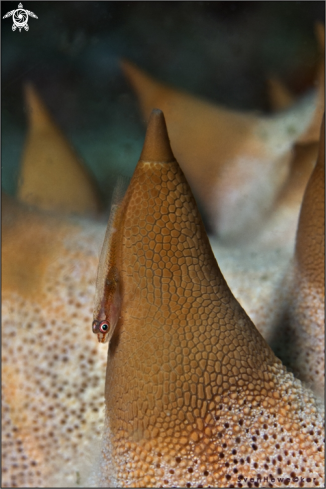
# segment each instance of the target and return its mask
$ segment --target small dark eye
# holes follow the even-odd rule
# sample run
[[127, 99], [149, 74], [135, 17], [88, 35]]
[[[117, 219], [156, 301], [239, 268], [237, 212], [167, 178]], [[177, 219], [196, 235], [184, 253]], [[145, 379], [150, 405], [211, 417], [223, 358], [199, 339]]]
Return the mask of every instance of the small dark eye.
[[104, 322], [100, 324], [100, 330], [103, 332], [107, 332], [109, 328], [109, 325], [105, 322]]

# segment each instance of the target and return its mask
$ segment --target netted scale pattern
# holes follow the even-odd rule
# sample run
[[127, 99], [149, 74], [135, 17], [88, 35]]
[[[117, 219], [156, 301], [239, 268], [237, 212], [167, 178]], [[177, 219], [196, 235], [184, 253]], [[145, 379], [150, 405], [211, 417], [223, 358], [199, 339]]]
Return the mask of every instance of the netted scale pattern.
[[230, 292], [214, 258], [194, 200], [177, 162], [157, 163], [140, 161], [122, 205], [119, 229], [122, 250], [118, 261], [121, 271], [123, 293], [122, 316], [112, 340], [109, 352], [106, 389], [107, 415], [107, 431], [100, 478], [103, 483], [113, 481], [124, 486], [248, 487], [263, 486], [277, 487], [302, 485], [301, 477], [305, 477], [304, 486], [322, 486], [323, 468], [322, 418], [311, 393], [290, 375], [274, 355]]

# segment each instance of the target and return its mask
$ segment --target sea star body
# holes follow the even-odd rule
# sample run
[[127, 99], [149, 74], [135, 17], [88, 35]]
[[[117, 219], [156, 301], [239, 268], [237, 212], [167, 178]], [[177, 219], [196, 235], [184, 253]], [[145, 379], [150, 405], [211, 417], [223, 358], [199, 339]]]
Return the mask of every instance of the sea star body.
[[92, 316], [96, 271], [100, 246], [104, 238], [105, 226], [81, 219], [70, 220], [29, 209], [6, 198], [3, 202], [2, 237], [2, 474], [2, 487], [64, 487], [82, 484], [99, 444], [103, 419], [103, 398], [106, 352], [96, 347], [89, 326]]
[[[101, 424], [104, 417], [101, 407], [103, 403], [104, 373], [107, 354], [103, 348], [96, 348], [90, 328], [94, 303], [95, 281], [100, 245], [103, 241], [106, 226], [91, 220], [64, 218], [61, 213], [77, 213], [76, 208], [62, 208], [60, 199], [56, 201], [51, 200], [51, 192], [48, 193], [49, 201], [43, 196], [45, 205], [52, 210], [52, 214], [20, 205], [10, 200], [6, 202], [3, 209], [2, 276], [2, 316], [3, 334], [2, 338], [3, 352], [3, 426], [2, 430], [3, 448], [3, 477], [2, 481], [4, 486], [48, 486], [87, 485], [87, 474], [96, 467], [95, 456], [98, 451], [102, 428]], [[202, 333], [197, 330], [193, 333], [189, 330], [183, 332], [189, 353], [183, 353], [185, 358], [183, 367], [186, 374], [191, 371], [193, 362], [199, 362], [199, 367], [206, 362], [208, 371], [202, 370], [205, 382], [205, 372], [215, 377], [211, 389], [217, 388], [217, 393], [213, 399], [220, 395], [223, 406], [220, 414], [209, 410], [210, 403], [201, 398], [202, 392], [202, 384], [206, 395], [207, 385], [200, 382], [195, 386], [193, 374], [185, 397], [191, 396], [191, 404], [197, 396], [197, 408], [188, 407], [195, 421], [199, 423], [198, 429], [192, 425], [190, 430], [190, 422], [186, 421], [179, 425], [185, 427], [192, 447], [198, 451], [200, 446], [204, 446], [209, 429], [224, 428], [210, 441], [213, 445], [217, 435], [218, 464], [209, 475], [197, 472], [199, 467], [185, 466], [186, 460], [200, 460], [195, 458], [180, 460], [170, 451], [170, 459], [166, 462], [167, 453], [164, 448], [156, 453], [164, 455], [165, 461], [161, 468], [167, 467], [166, 463], [171, 463], [168, 473], [168, 480], [156, 464], [152, 469], [152, 463], [150, 470], [154, 470], [157, 481], [174, 480], [176, 485], [180, 485], [184, 480], [186, 485], [192, 484], [192, 477], [210, 485], [211, 477], [223, 486], [230, 473], [226, 471], [232, 466], [233, 474], [251, 474], [258, 466], [273, 475], [271, 468], [276, 464], [276, 469], [287, 472], [289, 466], [293, 468], [293, 476], [300, 470], [300, 477], [309, 472], [306, 477], [313, 480], [314, 476], [319, 482], [320, 467], [319, 460], [321, 415], [319, 406], [315, 406], [311, 393], [303, 389], [300, 383], [293, 380], [292, 376], [284, 373], [274, 381], [275, 373], [271, 372], [267, 373], [275, 384], [275, 389], [266, 387], [268, 396], [263, 393], [271, 407], [264, 408], [264, 412], [268, 418], [264, 429], [263, 415], [258, 417], [258, 403], [255, 407], [256, 398], [253, 399], [251, 409], [249, 409], [250, 395], [244, 394], [242, 407], [236, 408], [235, 399], [225, 394], [223, 384], [217, 384], [224, 375], [225, 368], [229, 369], [238, 368], [236, 362], [250, 362], [247, 358], [238, 360], [228, 351], [218, 362], [221, 370], [210, 372], [211, 367], [209, 355], [217, 355], [210, 350], [205, 358], [206, 353], [199, 350], [196, 355], [203, 355], [198, 359], [190, 359], [192, 342], [188, 335], [193, 335], [197, 342], [201, 340]], [[199, 283], [194, 283], [191, 289], [185, 273], [185, 268], [189, 268], [189, 260], [197, 259], [200, 266], [205, 263], [211, 270], [216, 271], [216, 264], [210, 253], [209, 245], [188, 187], [176, 163], [172, 161], [174, 176], [168, 172], [166, 177], [156, 173], [150, 181], [138, 170], [138, 187], [132, 186], [128, 195], [132, 194], [136, 207], [125, 206], [132, 219], [139, 219], [143, 214], [143, 191], [149, 182], [155, 186], [149, 186], [154, 207], [159, 206], [155, 212], [161, 213], [162, 219], [157, 219], [157, 224], [153, 225], [151, 215], [146, 226], [152, 226], [155, 233], [162, 223], [166, 224], [166, 230], [162, 232], [162, 242], [155, 243], [153, 250], [160, 258], [157, 267], [153, 257], [152, 270], [147, 270], [147, 258], [144, 268], [142, 250], [147, 246], [146, 253], [151, 254], [148, 238], [150, 231], [138, 225], [130, 228], [131, 235], [128, 239], [138, 251], [139, 265], [135, 262], [135, 270], [139, 266], [139, 282], [136, 288], [130, 280], [128, 287], [133, 288], [132, 294], [122, 292], [125, 301], [123, 308], [127, 315], [146, 313], [146, 301], [159, 301], [158, 281], [156, 277], [158, 269], [162, 270], [162, 294], [167, 294], [166, 289], [171, 277], [165, 276], [169, 271], [169, 265], [175, 266], [174, 258], [169, 259], [169, 233], [178, 229], [170, 229], [182, 215], [183, 232], [179, 232], [180, 238], [173, 235], [173, 246], [178, 246], [174, 257], [182, 261], [181, 276], [176, 269], [175, 280], [180, 282], [173, 295], [172, 308], [180, 294], [181, 307], [186, 309], [185, 303], [195, 300], [195, 304], [198, 308], [198, 315], [208, 322], [212, 307], [207, 303], [211, 285], [205, 285], [199, 272]], [[236, 250], [228, 249], [229, 271], [234, 281], [234, 288], [238, 295], [246, 298], [247, 307], [255, 310], [257, 323], [262, 320], [262, 314], [269, 315], [268, 310], [273, 307], [272, 297], [279, 279], [279, 274], [274, 282], [269, 279], [269, 284], [264, 293], [259, 295], [257, 307], [250, 299], [258, 297], [254, 290], [262, 289], [259, 279], [256, 286], [251, 278], [262, 272], [254, 269], [260, 267], [258, 257], [252, 256], [249, 266], [239, 269], [238, 259], [243, 259]], [[170, 326], [167, 322], [163, 327], [161, 323], [157, 325], [163, 332], [154, 346], [155, 350], [153, 367], [148, 367], [149, 357], [153, 349], [153, 337], [148, 337], [148, 342], [143, 346], [141, 339], [143, 333], [135, 331], [135, 343], [129, 345], [135, 354], [135, 360], [139, 359], [137, 349], [144, 352], [144, 369], [159, 369], [157, 383], [151, 384], [157, 396], [162, 392], [172, 398], [182, 387], [175, 385], [170, 392], [165, 393], [167, 372], [163, 368], [167, 357], [173, 366], [175, 351], [178, 334], [171, 339], [172, 343], [168, 346], [170, 335], [164, 328]], [[280, 447], [286, 446], [281, 460], [275, 458], [273, 454], [277, 448], [270, 444], [271, 425], [270, 420], [279, 415], [278, 410], [282, 408], [276, 391], [283, 393], [285, 388], [288, 392], [286, 395], [290, 402], [298, 405], [284, 419], [293, 419], [293, 428], [290, 422], [284, 425], [280, 422], [272, 435], [281, 440]], [[173, 156], [167, 144], [166, 133], [159, 131], [163, 138], [147, 139], [147, 149], [144, 158], [148, 160], [148, 172], [158, 159], [166, 170], [166, 162]], [[230, 318], [246, 317], [233, 298], [229, 299], [229, 292], [224, 291], [229, 302], [222, 304], [222, 311], [226, 318], [220, 318], [224, 331], [219, 331], [223, 338], [228, 335], [227, 324]], [[256, 338], [257, 332], [251, 324], [249, 328], [253, 335], [253, 347], [263, 365], [267, 364], [275, 358], [260, 336], [257, 343]], [[122, 458], [121, 453], [111, 452], [106, 445], [105, 454], [114, 458], [111, 472], [106, 465], [102, 466], [102, 481], [115, 480], [117, 473], [114, 469]], [[235, 458], [236, 454], [231, 452], [235, 450], [240, 454], [243, 446], [235, 440], [235, 447], [230, 447], [234, 441], [233, 432], [237, 432], [238, 426], [230, 414], [239, 417], [240, 436], [248, 452], [245, 457]], [[213, 418], [206, 427], [208, 432], [202, 437], [200, 421], [204, 404]], [[193, 248], [187, 246], [191, 238], [188, 234], [194, 226], [199, 230], [199, 236], [197, 254], [193, 255]], [[204, 337], [203, 345], [216, 340], [215, 345], [207, 346], [217, 351], [221, 336], [214, 336], [213, 326], [208, 324], [208, 339]], [[135, 485], [141, 482], [139, 474], [130, 475], [126, 472], [119, 478], [121, 485], [126, 480]], [[133, 268], [128, 270], [118, 256], [119, 272], [123, 275], [130, 273], [135, 279]], [[44, 177], [34, 186], [35, 195], [48, 179], [48, 172], [40, 173]], [[119, 227], [121, 238], [125, 239], [129, 231], [125, 226], [127, 221], [123, 218]], [[253, 394], [260, 387], [258, 378], [254, 382], [244, 381], [244, 391], [249, 384], [254, 386]], [[250, 448], [250, 440], [252, 436], [261, 440], [262, 445], [257, 445], [258, 449]], [[43, 136], [42, 131], [35, 133], [32, 142], [38, 145]], [[110, 348], [110, 359], [114, 347], [119, 354], [119, 344], [116, 337]], [[133, 417], [133, 423], [140, 426], [140, 435], [144, 419], [139, 411], [139, 422]], [[276, 274], [284, 263], [275, 255]], [[175, 206], [175, 219], [170, 211], [165, 215], [162, 210]], [[161, 309], [165, 319], [167, 305], [164, 297]], [[265, 448], [269, 453], [262, 466], [261, 457]], [[308, 416], [311, 409], [311, 424], [305, 424], [304, 416]], [[149, 311], [148, 322], [156, 306], [150, 302], [152, 307]], [[113, 410], [112, 423], [120, 422]], [[289, 387], [285, 387], [282, 383], [284, 379], [289, 378]], [[256, 344], [264, 345], [262, 352], [258, 353]], [[125, 372], [116, 383], [123, 385]], [[315, 453], [306, 466], [305, 460], [311, 453]], [[62, 193], [59, 178], [58, 196], [65, 197]], [[164, 340], [164, 351], [159, 350], [161, 339]], [[307, 439], [299, 447], [301, 434]], [[230, 379], [230, 394], [236, 393], [232, 389], [234, 385]], [[184, 321], [176, 309], [175, 313], [180, 321]], [[179, 198], [182, 205], [178, 207], [174, 202]], [[224, 284], [224, 280], [218, 276], [218, 284]], [[282, 369], [276, 360], [276, 367], [282, 374]], [[133, 397], [137, 396], [133, 387], [130, 392]], [[197, 329], [199, 317], [193, 320]], [[160, 366], [157, 359], [163, 359], [164, 363]], [[216, 423], [218, 416], [221, 416], [221, 424]], [[55, 189], [58, 178], [52, 180]], [[200, 409], [199, 419], [194, 409]], [[112, 391], [114, 397], [117, 388], [116, 384]], [[136, 451], [143, 442], [139, 439]], [[288, 430], [292, 430], [291, 435], [286, 438]], [[193, 271], [189, 269], [189, 277], [193, 276]], [[255, 371], [252, 366], [243, 368]], [[186, 213], [181, 211], [185, 203]], [[264, 326], [262, 321], [262, 332], [266, 333]], [[250, 432], [254, 429], [262, 435]], [[243, 467], [243, 473], [239, 472], [239, 466]], [[236, 483], [245, 485], [249, 481], [241, 482]], [[154, 406], [154, 417], [158, 411]], [[310, 434], [306, 435], [306, 429], [310, 429]], [[195, 436], [193, 432], [198, 434], [198, 443]], [[150, 326], [156, 328], [156, 321]], [[206, 463], [216, 463], [212, 459]], [[256, 375], [248, 372], [243, 375]], [[223, 363], [224, 358], [231, 361]], [[174, 379], [172, 370], [170, 380]], [[130, 464], [136, 463], [134, 457]], [[227, 309], [231, 303], [231, 312]], [[285, 411], [289, 405], [285, 402]], [[133, 450], [128, 452], [133, 457]], [[185, 287], [184, 297], [181, 293]], [[223, 423], [230, 425], [227, 429]], [[28, 170], [33, 173], [32, 166]], [[199, 257], [202, 249], [203, 257]], [[61, 147], [60, 139], [57, 146]], [[153, 478], [152, 472], [147, 473]], [[157, 204], [156, 199], [163, 205]], [[274, 309], [279, 306], [276, 302]], [[134, 402], [132, 409], [136, 409]], [[166, 185], [163, 189], [163, 180]], [[226, 326], [222, 324], [224, 319]], [[147, 352], [147, 344], [150, 348]]]
[[111, 340], [108, 357], [106, 385], [106, 429], [98, 482], [103, 486], [112, 485], [139, 487], [206, 486], [219, 487], [250, 486], [251, 477], [256, 486], [282, 487], [286, 485], [315, 487], [323, 484], [323, 470], [322, 413], [311, 392], [305, 388], [286, 371], [231, 293], [216, 263], [194, 199], [186, 180], [170, 149], [162, 111], [153, 111], [150, 121], [141, 157], [121, 206], [119, 230], [120, 253], [117, 261], [123, 292], [121, 317]]
[[196, 196], [203, 206], [209, 223], [214, 233], [220, 238], [233, 243], [246, 240], [253, 241], [252, 237], [258, 234], [287, 178], [291, 159], [291, 149], [294, 143], [307, 128], [315, 109], [313, 100], [308, 99], [303, 103], [294, 106], [288, 111], [272, 117], [265, 117], [254, 114], [234, 111], [215, 105], [163, 84], [157, 81], [128, 61], [122, 61], [122, 69], [138, 95], [143, 115], [147, 119], [153, 107], [160, 107], [166, 115], [172, 148]]
[[290, 290], [289, 307], [286, 315], [289, 326], [289, 349], [288, 354], [291, 364], [295, 371], [300, 373], [300, 377], [307, 382], [322, 396], [324, 391], [325, 349], [324, 345], [325, 319], [324, 309], [325, 299], [325, 203], [325, 135], [323, 122], [321, 133], [318, 161], [310, 179], [303, 199], [298, 228], [295, 253], [293, 263], [289, 272]]

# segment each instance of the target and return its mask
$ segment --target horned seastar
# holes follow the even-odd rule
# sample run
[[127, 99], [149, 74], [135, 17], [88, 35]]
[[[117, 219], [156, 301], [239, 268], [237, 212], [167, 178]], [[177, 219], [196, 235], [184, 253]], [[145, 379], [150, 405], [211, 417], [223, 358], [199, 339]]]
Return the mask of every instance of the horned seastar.
[[321, 132], [318, 161], [307, 186], [302, 205], [298, 228], [294, 258], [286, 279], [289, 295], [286, 299], [288, 305], [285, 309], [284, 325], [288, 327], [286, 344], [287, 348], [285, 355], [289, 357], [289, 361], [295, 372], [300, 374], [300, 378], [309, 383], [319, 395], [324, 396], [325, 363], [325, 349], [324, 345], [325, 327], [325, 313], [324, 309], [325, 289], [325, 258], [324, 254], [325, 246], [325, 125], [323, 121]]
[[100, 438], [103, 400], [101, 394], [104, 379], [105, 351], [96, 349], [90, 329], [98, 251], [105, 234], [105, 225], [93, 221], [65, 219], [60, 215], [54, 216], [7, 201], [3, 211], [3, 247], [2, 251], [3, 343], [3, 486], [52, 486], [84, 484], [86, 475], [91, 468]]
[[312, 393], [286, 371], [231, 293], [216, 263], [194, 199], [183, 174], [171, 151], [162, 112], [156, 109], [151, 115], [142, 154], [114, 224], [119, 250], [115, 262], [120, 274], [122, 293], [121, 316], [112, 337], [108, 355], [106, 386], [106, 428], [98, 481], [101, 486], [113, 485], [133, 487], [240, 487], [253, 485], [274, 487], [293, 486], [323, 486], [323, 413]]

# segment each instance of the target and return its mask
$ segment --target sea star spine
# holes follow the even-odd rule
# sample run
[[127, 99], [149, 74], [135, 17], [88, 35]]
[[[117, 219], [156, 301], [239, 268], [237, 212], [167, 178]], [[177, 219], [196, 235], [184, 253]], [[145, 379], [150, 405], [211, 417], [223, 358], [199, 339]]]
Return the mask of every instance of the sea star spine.
[[[163, 113], [157, 110], [152, 113], [141, 157], [121, 206], [120, 237], [121, 246], [122, 316], [112, 338], [108, 354], [106, 385], [106, 429], [100, 466], [99, 485], [113, 484], [126, 487], [216, 486], [220, 487], [250, 486], [252, 478], [256, 486], [266, 486], [266, 481], [274, 487], [302, 486], [300, 466], [305, 475], [305, 487], [323, 485], [323, 471], [322, 414], [311, 392], [306, 389], [286, 371], [231, 293], [216, 263], [194, 199], [183, 173], [167, 147], [168, 140]], [[147, 150], [154, 147], [157, 140], [164, 152]]]
[[25, 86], [25, 94], [29, 125], [29, 129], [25, 145], [20, 172], [20, 181], [17, 194], [20, 201], [33, 205], [40, 209], [55, 211], [66, 214], [73, 214], [92, 216], [97, 215], [100, 209], [100, 198], [96, 183], [75, 151], [55, 122], [34, 88], [30, 84]]
[[128, 61], [123, 60], [121, 64], [123, 71], [137, 94], [143, 115], [147, 119], [153, 107], [160, 107], [166, 115], [169, 135], [173, 151], [184, 172], [195, 195], [202, 205], [212, 230], [219, 238], [232, 243], [251, 239], [262, 226], [288, 176], [292, 145], [307, 128], [315, 110], [314, 97], [309, 97], [287, 110], [271, 117], [233, 110], [214, 104], [159, 82]]
[[290, 332], [290, 351], [291, 363], [302, 379], [306, 381], [317, 392], [322, 396], [324, 389], [324, 373], [325, 365], [324, 358], [325, 352], [324, 341], [325, 319], [324, 309], [325, 295], [325, 212], [324, 208], [325, 202], [325, 122], [323, 121], [320, 136], [319, 153], [316, 165], [307, 186], [302, 204], [297, 234], [294, 262], [290, 272], [290, 307], [288, 317]]

